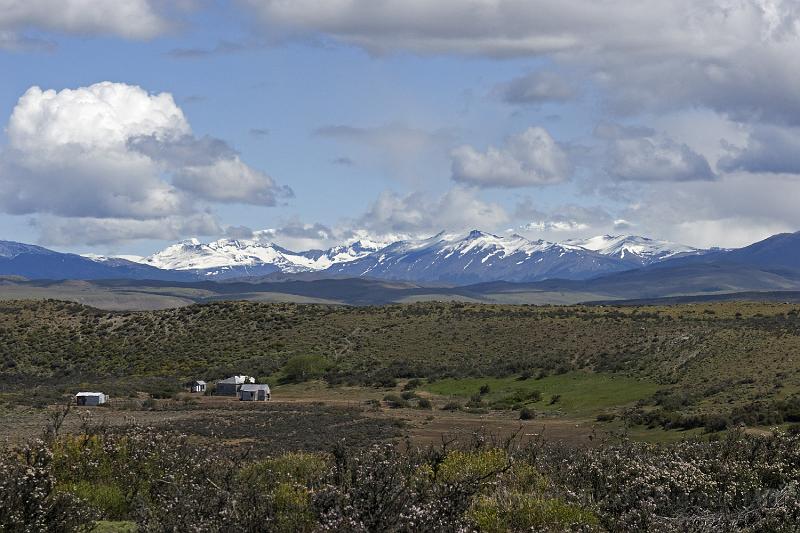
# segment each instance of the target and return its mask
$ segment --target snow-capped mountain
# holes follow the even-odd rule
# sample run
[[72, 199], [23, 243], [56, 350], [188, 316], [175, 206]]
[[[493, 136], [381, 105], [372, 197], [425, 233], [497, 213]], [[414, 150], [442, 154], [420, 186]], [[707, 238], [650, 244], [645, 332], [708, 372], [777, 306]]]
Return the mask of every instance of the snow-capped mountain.
[[192, 271], [204, 276], [223, 278], [266, 275], [275, 272], [294, 273], [324, 270], [335, 264], [358, 259], [376, 251], [381, 245], [365, 241], [360, 241], [326, 250], [314, 250], [302, 252], [294, 252], [272, 243], [255, 240], [246, 240], [224, 239], [209, 243], [202, 243], [196, 239], [190, 239], [170, 246], [163, 250], [141, 260], [141, 263], [167, 270]]
[[672, 242], [631, 235], [602, 235], [586, 239], [565, 241], [565, 244], [579, 247], [600, 253], [605, 256], [615, 257], [635, 265], [647, 265], [675, 257], [701, 254], [706, 251]]
[[518, 235], [503, 237], [475, 230], [464, 236], [441, 233], [428, 239], [397, 242], [363, 258], [330, 267], [327, 272], [338, 275], [427, 282], [460, 283], [473, 283], [499, 280], [519, 282], [540, 280], [550, 278], [584, 279], [606, 273], [623, 271], [631, 268], [628, 263], [575, 245], [554, 243], [540, 240], [532, 241]]
[[0, 275], [22, 276], [31, 279], [48, 279], [52, 280], [75, 279], [87, 280], [100, 279], [156, 279], [168, 281], [181, 281], [186, 278], [179, 273], [166, 271], [120, 258], [108, 258], [102, 261], [74, 254], [57, 252], [38, 246], [8, 241], [0, 241]]
[[[90, 256], [96, 263], [118, 267], [138, 263], [153, 270], [190, 279], [223, 279], [255, 277], [277, 273], [289, 275], [310, 272], [333, 277], [361, 277], [431, 283], [464, 284], [492, 281], [526, 282], [557, 278], [579, 280], [643, 267], [675, 258], [699, 255], [708, 252], [679, 244], [631, 235], [611, 236], [607, 235], [560, 243], [528, 239], [519, 235], [499, 236], [475, 230], [466, 235], [441, 233], [427, 239], [401, 240], [387, 245], [367, 239], [328, 249], [295, 252], [263, 240], [244, 240], [224, 239], [208, 243], [193, 239], [179, 242], [145, 258], [130, 256], [108, 257]], [[0, 247], [0, 256], [6, 252]]]

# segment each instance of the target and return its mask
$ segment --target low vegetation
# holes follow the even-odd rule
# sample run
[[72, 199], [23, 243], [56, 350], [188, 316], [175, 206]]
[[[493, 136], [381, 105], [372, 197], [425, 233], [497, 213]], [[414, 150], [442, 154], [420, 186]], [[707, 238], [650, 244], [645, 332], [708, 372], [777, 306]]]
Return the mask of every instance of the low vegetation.
[[589, 531], [718, 531], [789, 532], [800, 520], [800, 434], [749, 435], [734, 431], [709, 441], [697, 440], [658, 446], [616, 439], [599, 442], [593, 447], [569, 448], [539, 440], [522, 445], [513, 437], [500, 441], [482, 433], [461, 441], [445, 440], [441, 445], [425, 448], [375, 444], [358, 449], [332, 442], [323, 452], [285, 451], [261, 457], [187, 437], [179, 431], [135, 426], [110, 429], [85, 425], [78, 434], [62, 435], [53, 430], [26, 445], [5, 448], [0, 455], [0, 528], [4, 531], [132, 531], [134, 524], [138, 531], [222, 531], [232, 523], [244, 531]]

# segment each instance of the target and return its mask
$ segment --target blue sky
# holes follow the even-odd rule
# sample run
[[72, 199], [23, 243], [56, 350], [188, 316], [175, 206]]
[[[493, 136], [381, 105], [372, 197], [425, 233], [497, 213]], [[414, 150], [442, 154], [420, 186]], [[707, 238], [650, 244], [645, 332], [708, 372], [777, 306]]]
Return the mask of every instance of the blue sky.
[[[382, 240], [477, 228], [555, 240], [609, 233], [639, 233], [700, 246], [746, 244], [776, 232], [800, 230], [800, 216], [795, 208], [800, 170], [800, 75], [787, 67], [800, 48], [800, 15], [794, 2], [733, 0], [642, 2], [641, 6], [610, 0], [599, 13], [591, 2], [476, 0], [411, 0], [183, 1], [168, 4], [147, 0], [131, 0], [127, 15], [111, 0], [87, 1], [93, 9], [73, 9], [72, 0], [5, 0], [0, 14], [0, 117], [6, 129], [0, 144], [0, 237], [78, 252], [148, 254], [181, 238], [265, 237], [292, 248], [320, 247], [364, 237]], [[113, 135], [98, 137], [96, 112]]]

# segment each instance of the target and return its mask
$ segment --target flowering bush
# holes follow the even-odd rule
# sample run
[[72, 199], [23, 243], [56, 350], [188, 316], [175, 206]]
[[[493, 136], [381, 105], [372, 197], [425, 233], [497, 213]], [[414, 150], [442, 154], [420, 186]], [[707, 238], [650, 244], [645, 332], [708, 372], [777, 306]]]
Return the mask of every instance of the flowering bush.
[[603, 441], [583, 449], [538, 441], [520, 448], [479, 436], [470, 442], [423, 449], [382, 443], [357, 451], [338, 444], [329, 454], [294, 452], [257, 460], [227, 447], [201, 444], [178, 434], [134, 426], [114, 432], [85, 428], [80, 436], [52, 436], [20, 448], [6, 449], [0, 459], [0, 530], [16, 532], [89, 530], [94, 519], [135, 521], [139, 531], [213, 532], [230, 530], [295, 532], [328, 531], [746, 531], [754, 532], [795, 531], [800, 519], [800, 434], [751, 435], [732, 431], [715, 440], [698, 440], [666, 445]]
[[3, 450], [0, 456], [0, 530], [12, 533], [51, 531], [88, 531], [93, 524], [93, 513], [87, 505], [72, 494], [56, 491], [56, 481], [53, 470], [53, 454], [45, 441], [37, 440], [24, 447]]

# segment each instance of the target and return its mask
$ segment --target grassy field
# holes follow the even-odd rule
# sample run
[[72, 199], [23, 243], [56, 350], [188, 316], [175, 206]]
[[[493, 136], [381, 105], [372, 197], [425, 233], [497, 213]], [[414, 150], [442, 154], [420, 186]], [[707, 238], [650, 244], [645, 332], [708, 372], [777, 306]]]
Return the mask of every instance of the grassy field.
[[[487, 405], [512, 404], [517, 403], [516, 398], [521, 399], [520, 403], [545, 413], [561, 414], [572, 417], [586, 417], [632, 405], [641, 400], [645, 400], [652, 396], [659, 388], [658, 384], [615, 375], [583, 372], [573, 372], [565, 374], [549, 376], [539, 379], [530, 378], [522, 380], [518, 377], [488, 378], [444, 379], [424, 386], [424, 390], [438, 395], [455, 397], [466, 399], [478, 393]], [[488, 386], [488, 393], [480, 395], [481, 386]], [[539, 400], [532, 400], [530, 395], [539, 392]]]
[[[101, 389], [116, 398], [133, 398], [143, 393], [158, 397], [172, 397], [186, 379], [216, 380], [234, 374], [250, 374], [273, 385], [318, 379], [334, 389], [357, 387], [379, 391], [411, 378], [422, 378], [429, 393], [458, 396], [464, 404], [486, 383], [490, 390], [477, 406], [486, 409], [531, 408], [538, 413], [585, 417], [625, 412], [636, 425], [681, 428], [744, 424], [764, 426], [800, 421], [800, 317], [794, 304], [722, 303], [657, 307], [523, 306], [427, 303], [371, 307], [225, 302], [149, 312], [109, 312], [60, 301], [13, 301], [0, 304], [0, 402], [46, 405], [80, 389]], [[312, 367], [294, 376], [289, 369], [304, 357]], [[525, 395], [542, 393], [536, 401]]]

